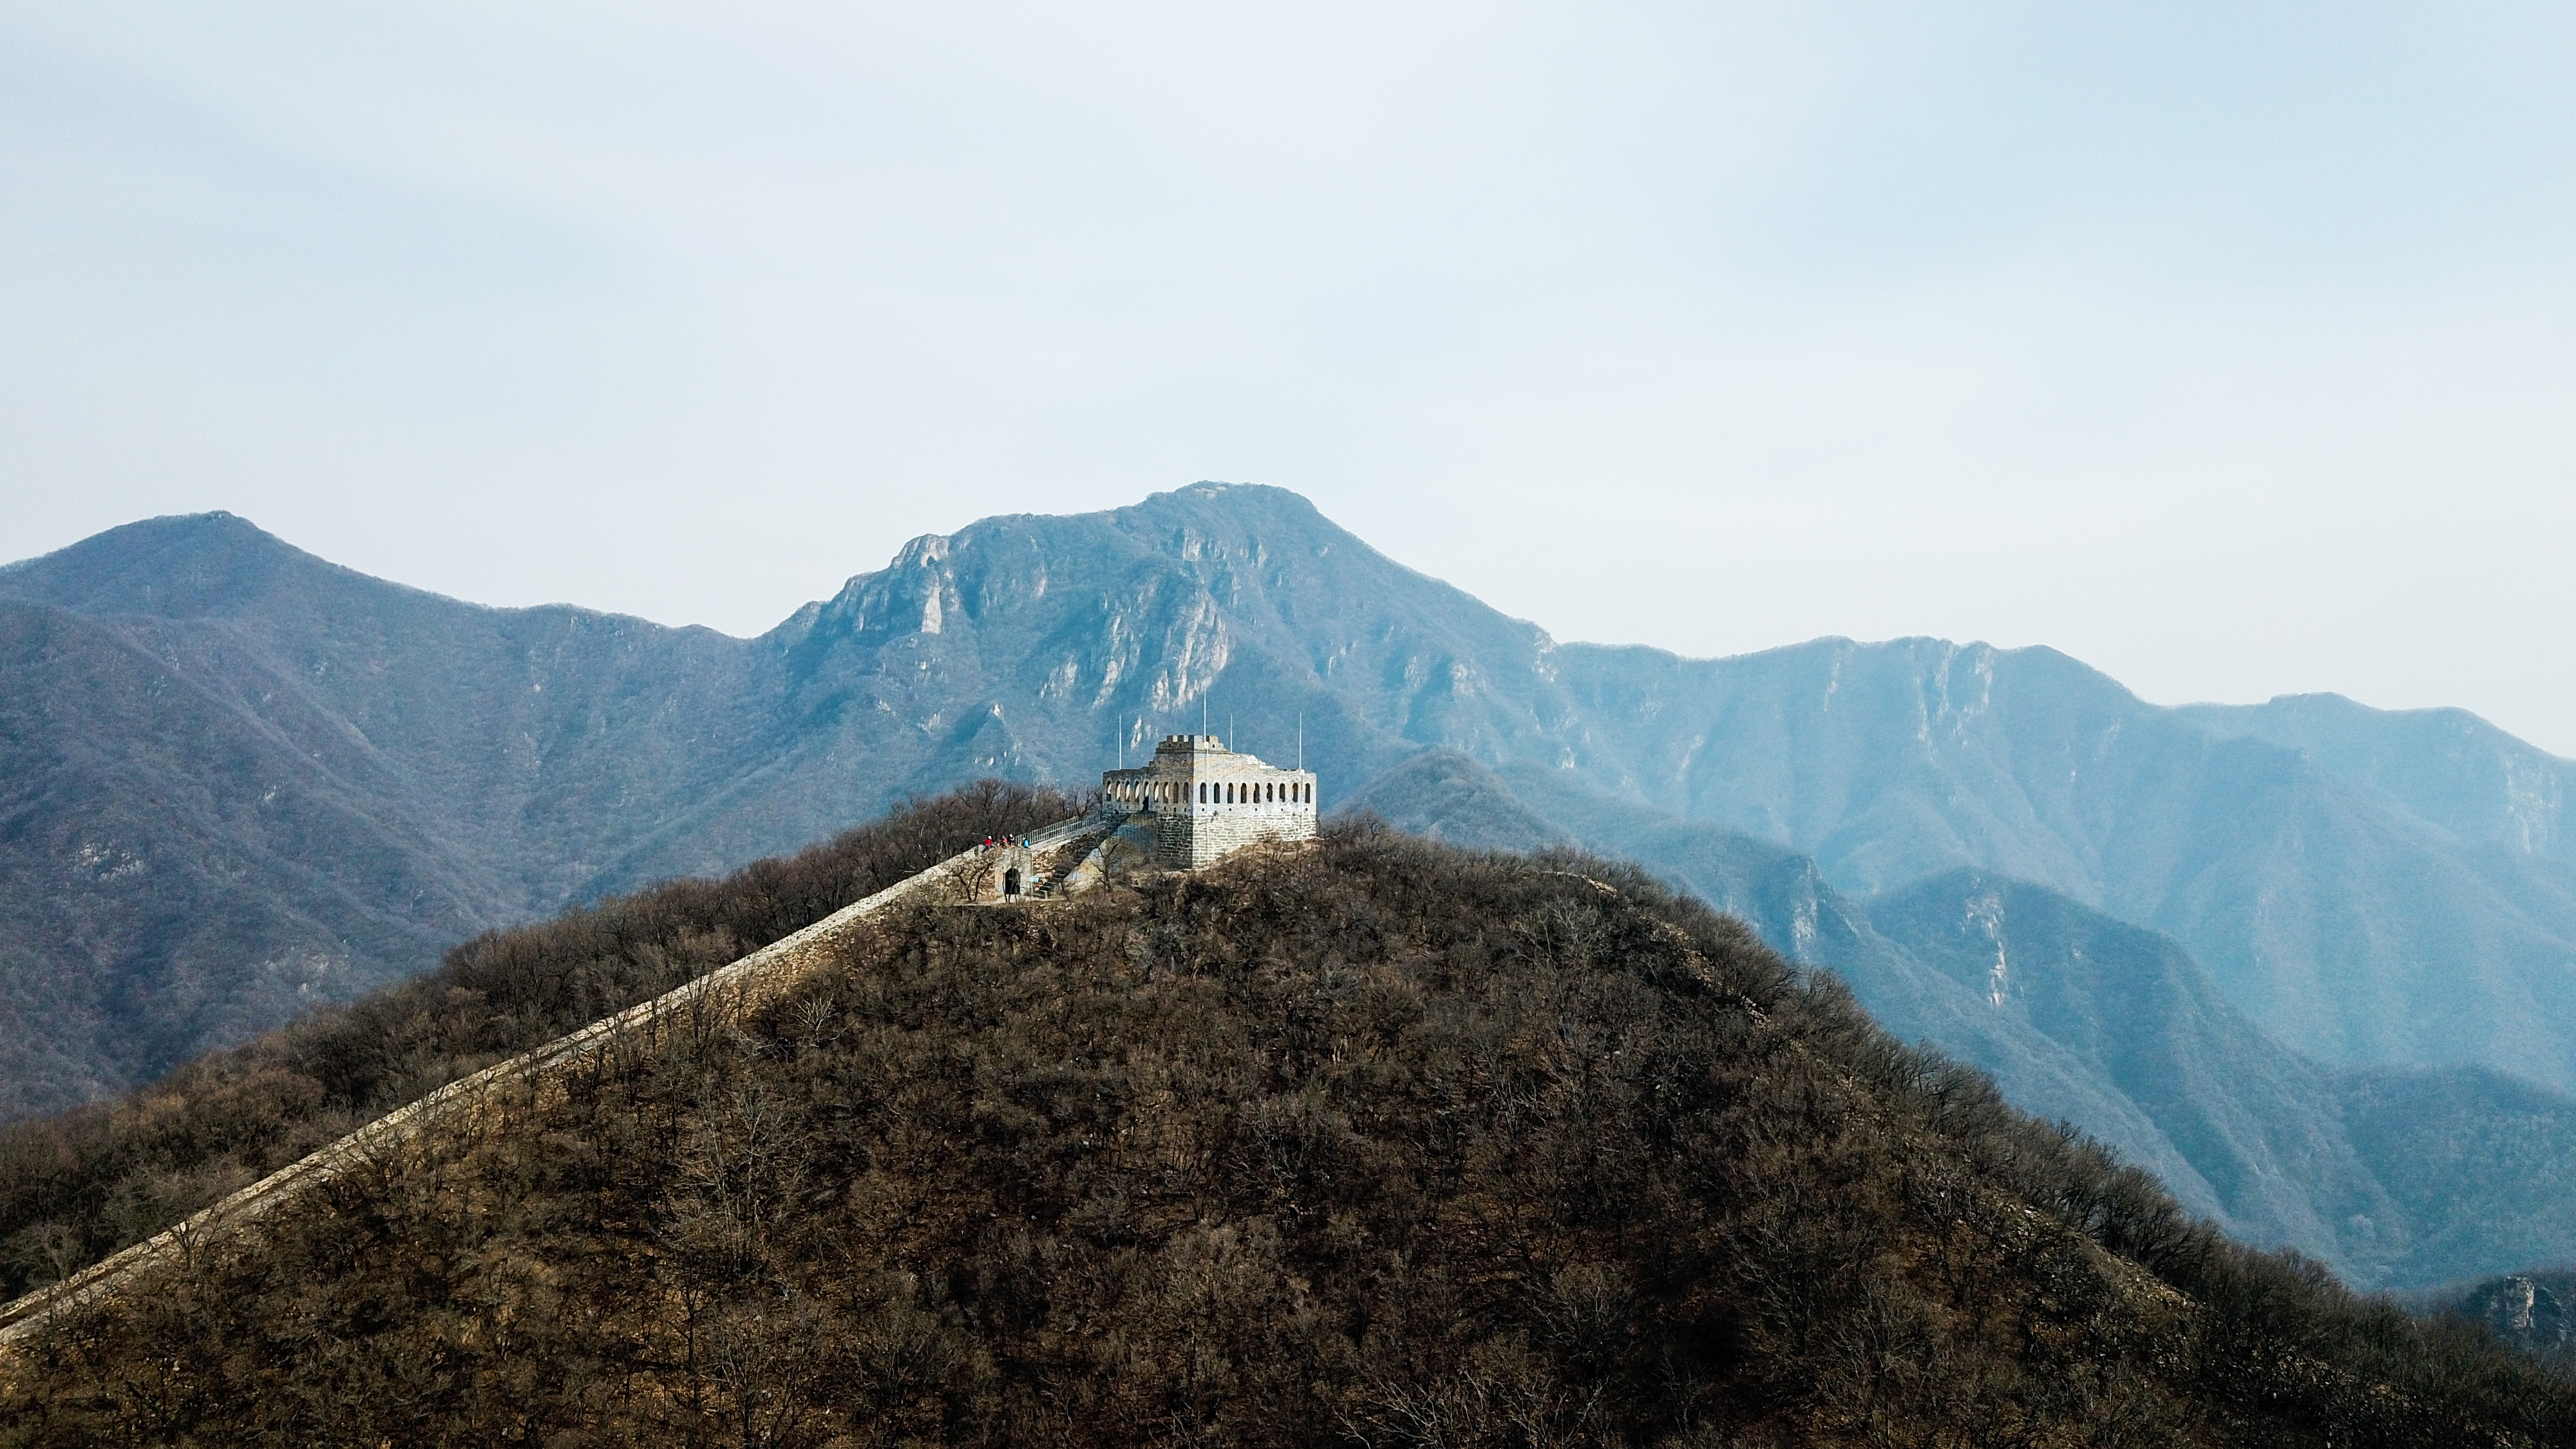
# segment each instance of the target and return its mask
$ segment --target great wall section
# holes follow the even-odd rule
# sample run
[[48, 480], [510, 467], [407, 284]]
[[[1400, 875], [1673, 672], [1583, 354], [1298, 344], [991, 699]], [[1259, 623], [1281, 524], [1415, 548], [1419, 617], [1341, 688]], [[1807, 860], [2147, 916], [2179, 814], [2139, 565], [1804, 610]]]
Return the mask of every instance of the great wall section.
[[505, 1086], [536, 1081], [614, 1043], [654, 1034], [713, 1009], [735, 1016], [749, 1012], [832, 960], [859, 925], [897, 903], [925, 893], [952, 905], [987, 905], [1063, 898], [1138, 870], [1201, 868], [1256, 842], [1310, 840], [1315, 832], [1314, 775], [1302, 770], [1282, 770], [1224, 748], [1213, 736], [1170, 736], [1147, 767], [1105, 773], [1100, 807], [1015, 841], [977, 845], [673, 990], [517, 1056], [456, 1080], [89, 1267], [0, 1307], [0, 1354], [41, 1332], [56, 1316], [113, 1298], [132, 1277], [158, 1266], [184, 1261], [215, 1235], [244, 1231], [285, 1203], [477, 1109]]

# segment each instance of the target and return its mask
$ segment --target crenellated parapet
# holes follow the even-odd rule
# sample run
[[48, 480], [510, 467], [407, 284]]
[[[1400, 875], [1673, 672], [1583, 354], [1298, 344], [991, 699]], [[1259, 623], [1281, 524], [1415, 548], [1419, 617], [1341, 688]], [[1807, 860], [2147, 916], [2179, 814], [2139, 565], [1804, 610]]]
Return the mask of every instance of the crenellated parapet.
[[1155, 863], [1171, 869], [1196, 869], [1257, 841], [1309, 841], [1316, 833], [1315, 774], [1273, 766], [1250, 754], [1228, 750], [1215, 735], [1175, 735], [1164, 738], [1147, 766], [1103, 773], [1103, 793], [1111, 803], [1151, 821]]

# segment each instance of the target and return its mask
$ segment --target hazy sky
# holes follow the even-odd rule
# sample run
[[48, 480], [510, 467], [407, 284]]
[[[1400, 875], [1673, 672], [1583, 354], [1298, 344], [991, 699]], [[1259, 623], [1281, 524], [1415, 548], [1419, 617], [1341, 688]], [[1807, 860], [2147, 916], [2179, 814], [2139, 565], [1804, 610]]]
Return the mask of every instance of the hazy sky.
[[1208, 477], [1290, 486], [1388, 553], [1566, 637], [1733, 653], [1830, 633], [2054, 644], [2165, 703], [2330, 688], [2385, 707], [2454, 702], [2576, 755], [2576, 8], [2554, 4], [1120, 6], [17, 3], [0, 21], [0, 556], [26, 557], [134, 517], [223, 507], [352, 567], [486, 603], [575, 602], [751, 634], [885, 560], [904, 539], [1003, 511], [1088, 511]]

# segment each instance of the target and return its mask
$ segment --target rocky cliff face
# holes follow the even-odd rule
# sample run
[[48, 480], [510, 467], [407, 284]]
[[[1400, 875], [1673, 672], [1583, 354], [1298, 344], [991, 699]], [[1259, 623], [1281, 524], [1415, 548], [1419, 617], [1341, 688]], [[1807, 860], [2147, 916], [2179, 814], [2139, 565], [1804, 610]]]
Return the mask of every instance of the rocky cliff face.
[[2576, 1368], [2576, 1272], [2563, 1267], [2552, 1270], [2511, 1274], [2483, 1281], [2470, 1287], [2431, 1295], [2431, 1306], [2483, 1324], [2497, 1338], [2555, 1369], [2563, 1378]]

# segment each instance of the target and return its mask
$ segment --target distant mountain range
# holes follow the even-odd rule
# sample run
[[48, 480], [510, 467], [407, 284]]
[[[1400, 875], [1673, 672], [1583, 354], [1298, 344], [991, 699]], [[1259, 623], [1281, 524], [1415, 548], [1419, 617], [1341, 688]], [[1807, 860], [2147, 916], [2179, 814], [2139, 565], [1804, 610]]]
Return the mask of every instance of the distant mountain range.
[[148, 520], [0, 571], [0, 1114], [46, 1111], [148, 1080], [182, 1058], [424, 966], [461, 937], [659, 876], [714, 871], [830, 833], [904, 796], [983, 774], [1072, 783], [1205, 717], [1239, 746], [1321, 770], [1331, 806], [1360, 798], [1461, 841], [1571, 839], [1634, 856], [1745, 913], [1782, 945], [1843, 972], [1890, 1024], [1984, 1063], [2027, 1106], [2053, 1102], [2255, 1236], [2310, 1245], [2367, 1282], [2496, 1270], [2548, 1257], [2555, 1230], [2523, 1218], [2524, 1252], [2444, 1237], [2452, 1218], [2415, 1213], [2382, 1154], [2423, 1148], [2381, 1122], [2383, 1068], [2441, 1088], [2494, 1152], [2549, 1144], [2576, 1076], [2576, 768], [2458, 711], [2382, 713], [2328, 695], [2247, 707], [2157, 708], [2054, 650], [1827, 640], [1727, 660], [1567, 643], [1389, 560], [1279, 489], [1203, 484], [1100, 515], [998, 518], [909, 544], [888, 564], [750, 641], [565, 607], [490, 610], [372, 579], [309, 556], [227, 514]]

